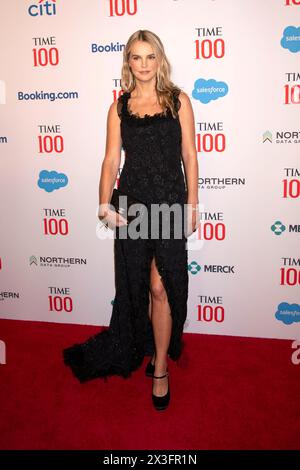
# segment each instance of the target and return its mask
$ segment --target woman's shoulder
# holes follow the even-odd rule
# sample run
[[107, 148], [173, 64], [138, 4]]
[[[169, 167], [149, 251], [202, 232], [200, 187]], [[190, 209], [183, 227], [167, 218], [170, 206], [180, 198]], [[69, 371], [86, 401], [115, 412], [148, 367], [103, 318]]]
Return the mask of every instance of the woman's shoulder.
[[178, 87], [176, 85], [172, 90], [173, 100], [174, 100], [176, 112], [177, 110], [178, 112], [181, 106], [181, 102], [185, 100], [185, 95], [187, 96], [185, 92]]
[[180, 88], [177, 87], [173, 89], [173, 93], [175, 97], [176, 108], [178, 112], [181, 107], [182, 104], [184, 107], [190, 103], [190, 99], [188, 94]]
[[123, 91], [118, 97], [112, 104], [111, 106], [112, 106], [119, 116], [121, 118], [123, 106], [126, 98], [127, 98], [128, 94], [127, 92]]
[[188, 94], [181, 89], [177, 87], [174, 87], [173, 89], [173, 93], [175, 97], [181, 100], [185, 100], [189, 99], [189, 98]]

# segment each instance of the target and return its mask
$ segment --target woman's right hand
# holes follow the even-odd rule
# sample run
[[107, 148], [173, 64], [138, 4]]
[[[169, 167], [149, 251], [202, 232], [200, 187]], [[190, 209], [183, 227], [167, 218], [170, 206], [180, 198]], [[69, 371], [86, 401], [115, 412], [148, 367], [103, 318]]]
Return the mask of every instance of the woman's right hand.
[[108, 228], [108, 227], [112, 229], [113, 231], [118, 225], [118, 227], [129, 224], [128, 223], [128, 221], [120, 214], [114, 210], [109, 207], [109, 204], [101, 204], [100, 207], [99, 211], [98, 216], [102, 223]]

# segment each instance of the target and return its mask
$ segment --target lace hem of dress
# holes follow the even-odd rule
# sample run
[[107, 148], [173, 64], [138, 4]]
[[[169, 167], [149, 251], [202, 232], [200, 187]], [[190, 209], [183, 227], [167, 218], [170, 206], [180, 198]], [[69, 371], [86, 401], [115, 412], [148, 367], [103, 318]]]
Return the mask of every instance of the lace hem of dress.
[[165, 117], [169, 110], [166, 111], [166, 113], [162, 111], [163, 112], [158, 112], [152, 115], [146, 113], [144, 116], [141, 116], [137, 113], [132, 113], [128, 108], [128, 115], [130, 115], [132, 117], [139, 119], [145, 119], [161, 117]]

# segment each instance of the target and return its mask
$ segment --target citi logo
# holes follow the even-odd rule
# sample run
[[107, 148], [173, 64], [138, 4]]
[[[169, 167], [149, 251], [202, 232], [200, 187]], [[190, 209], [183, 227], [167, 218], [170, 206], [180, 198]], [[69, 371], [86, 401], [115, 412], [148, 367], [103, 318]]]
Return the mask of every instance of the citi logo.
[[38, 4], [34, 4], [29, 6], [28, 11], [29, 15], [33, 17], [47, 15], [49, 16], [56, 15], [56, 0], [49, 1], [47, 0], [39, 0]]

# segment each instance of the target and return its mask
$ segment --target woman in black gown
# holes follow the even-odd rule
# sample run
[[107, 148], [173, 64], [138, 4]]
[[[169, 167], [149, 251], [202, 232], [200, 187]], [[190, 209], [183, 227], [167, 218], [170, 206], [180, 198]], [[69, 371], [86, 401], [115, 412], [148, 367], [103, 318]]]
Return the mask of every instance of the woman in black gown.
[[[123, 53], [122, 84], [123, 93], [110, 107], [108, 114], [106, 152], [102, 166], [99, 191], [100, 205], [99, 217], [115, 229], [114, 250], [116, 293], [109, 328], [95, 335], [82, 344], [76, 344], [63, 351], [65, 365], [70, 366], [75, 376], [82, 382], [98, 377], [106, 377], [115, 374], [127, 377], [142, 364], [145, 355], [153, 355], [146, 369], [146, 375], [152, 377], [152, 400], [156, 409], [166, 409], [170, 399], [167, 359], [177, 360], [181, 354], [183, 345], [182, 336], [187, 313], [188, 283], [187, 237], [196, 229], [199, 222], [198, 203], [198, 166], [195, 146], [194, 117], [189, 97], [170, 81], [170, 67], [161, 42], [157, 35], [147, 30], [139, 30], [130, 36]], [[119, 167], [122, 145], [125, 152], [125, 161], [119, 181], [119, 189], [144, 203], [147, 210], [148, 230], [146, 238], [119, 237], [121, 232], [128, 229], [126, 218], [113, 211], [109, 203]], [[166, 204], [168, 208], [175, 205], [181, 209], [181, 216], [154, 218], [152, 210], [154, 204]], [[162, 225], [169, 222], [170, 236], [162, 236]], [[151, 236], [151, 225], [158, 228], [158, 236]], [[185, 178], [180, 164], [184, 166]]]

